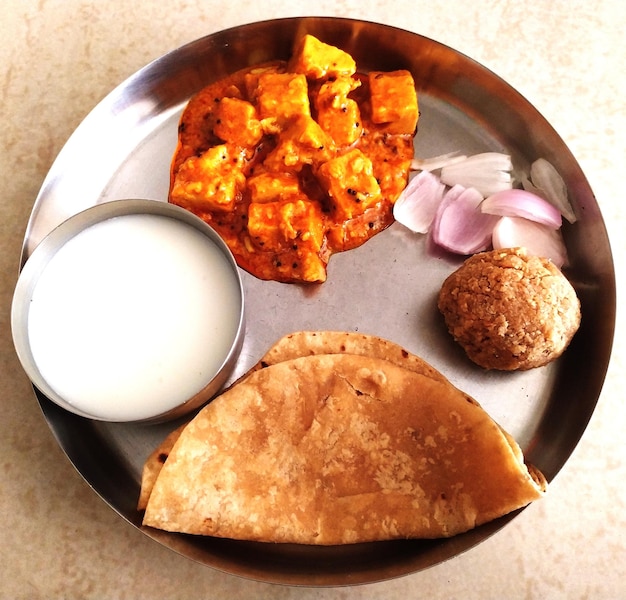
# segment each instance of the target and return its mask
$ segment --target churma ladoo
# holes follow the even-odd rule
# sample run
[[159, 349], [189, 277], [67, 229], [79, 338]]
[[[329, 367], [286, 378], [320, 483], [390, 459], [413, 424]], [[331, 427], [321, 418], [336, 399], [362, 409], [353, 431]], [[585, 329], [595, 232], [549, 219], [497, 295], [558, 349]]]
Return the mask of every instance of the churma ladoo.
[[572, 285], [561, 271], [548, 259], [529, 255], [524, 248], [512, 248], [479, 253], [469, 258], [444, 281], [438, 296], [438, 307], [452, 336], [462, 347], [473, 362], [487, 369], [510, 370], [525, 370], [545, 365], [559, 357], [564, 352], [580, 325], [581, 315], [580, 302]]

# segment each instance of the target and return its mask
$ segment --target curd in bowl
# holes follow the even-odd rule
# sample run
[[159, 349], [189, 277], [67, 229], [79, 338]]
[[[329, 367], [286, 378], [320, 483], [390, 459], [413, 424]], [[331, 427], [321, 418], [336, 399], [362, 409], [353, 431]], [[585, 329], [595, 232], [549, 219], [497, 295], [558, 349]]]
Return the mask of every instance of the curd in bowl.
[[47, 397], [69, 410], [83, 416], [106, 421], [137, 421], [170, 419], [192, 410], [209, 399], [224, 382], [241, 345], [243, 329], [243, 289], [235, 261], [223, 242], [210, 227], [183, 209], [157, 201], [116, 201], [97, 206], [69, 219], [44, 239], [24, 266], [14, 295], [12, 325], [17, 353], [30, 379]]

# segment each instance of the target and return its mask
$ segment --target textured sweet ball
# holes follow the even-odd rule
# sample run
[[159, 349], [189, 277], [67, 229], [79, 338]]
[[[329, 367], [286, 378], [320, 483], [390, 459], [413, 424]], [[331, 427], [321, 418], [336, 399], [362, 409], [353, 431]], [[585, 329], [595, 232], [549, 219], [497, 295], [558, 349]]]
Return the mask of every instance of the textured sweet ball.
[[449, 332], [473, 362], [487, 369], [510, 370], [525, 370], [545, 365], [562, 355], [579, 327], [581, 318], [580, 302], [572, 285], [560, 270], [547, 259], [528, 255], [523, 247], [483, 252], [470, 257], [444, 281], [438, 296], [438, 307], [444, 318]]

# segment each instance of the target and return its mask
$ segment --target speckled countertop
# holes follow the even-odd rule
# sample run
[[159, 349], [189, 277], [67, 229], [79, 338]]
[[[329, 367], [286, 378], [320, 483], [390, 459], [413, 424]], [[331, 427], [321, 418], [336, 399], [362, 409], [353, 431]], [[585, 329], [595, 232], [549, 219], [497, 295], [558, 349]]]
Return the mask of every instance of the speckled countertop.
[[618, 282], [618, 304], [624, 290], [626, 207], [624, 188], [626, 97], [626, 5], [620, 0], [545, 0], [333, 1], [268, 2], [248, 4], [218, 0], [172, 0], [168, 2], [112, 0], [4, 0], [0, 24], [0, 56], [2, 123], [0, 165], [3, 181], [0, 207], [2, 284], [0, 322], [1, 347], [0, 492], [0, 598], [280, 598], [284, 599], [431, 598], [619, 599], [626, 596], [626, 453], [623, 438], [626, 427], [626, 411], [623, 395], [626, 323], [620, 309], [611, 364], [597, 410], [572, 457], [552, 484], [548, 497], [532, 506], [499, 533], [463, 555], [426, 571], [383, 583], [347, 588], [325, 589], [291, 588], [249, 581], [203, 567], [162, 548], [119, 518], [81, 479], [57, 445], [44, 420], [15, 355], [10, 337], [9, 310], [24, 230], [38, 189], [59, 150], [80, 121], [110, 90], [148, 62], [189, 41], [230, 26], [279, 16], [326, 15], [362, 18], [405, 28], [443, 42], [484, 64], [523, 94], [551, 123], [575, 155], [597, 196], [612, 242]]

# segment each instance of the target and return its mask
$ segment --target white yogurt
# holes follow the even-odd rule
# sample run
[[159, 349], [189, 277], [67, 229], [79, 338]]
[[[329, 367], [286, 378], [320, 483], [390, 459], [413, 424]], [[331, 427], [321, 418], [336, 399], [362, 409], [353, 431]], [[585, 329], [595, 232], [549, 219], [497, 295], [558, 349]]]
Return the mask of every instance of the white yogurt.
[[237, 278], [223, 253], [201, 232], [189, 225], [163, 216], [134, 214], [112, 218], [89, 227], [67, 242], [50, 260], [36, 284], [29, 309], [28, 332], [33, 357], [42, 376], [61, 397], [81, 411], [98, 418], [117, 421], [142, 419], [167, 412], [200, 391], [218, 371], [228, 354], [239, 324], [241, 301]]

